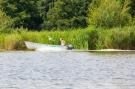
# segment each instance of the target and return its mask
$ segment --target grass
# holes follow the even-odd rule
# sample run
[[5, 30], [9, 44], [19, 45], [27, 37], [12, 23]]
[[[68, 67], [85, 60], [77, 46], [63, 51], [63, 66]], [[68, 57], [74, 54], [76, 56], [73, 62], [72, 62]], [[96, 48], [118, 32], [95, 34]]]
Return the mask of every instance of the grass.
[[[109, 49], [107, 48], [112, 49], [121, 49], [125, 50], [129, 49], [131, 50], [135, 49], [135, 28], [134, 26], [132, 27], [116, 28], [108, 29], [104, 29], [104, 30], [100, 28], [96, 30], [92, 31], [92, 32], [89, 38], [90, 39], [89, 42], [89, 49]], [[92, 35], [93, 34], [95, 35]]]
[[3, 50], [25, 50], [26, 48], [26, 47], [23, 40], [22, 36], [18, 34], [1, 34], [0, 37], [0, 49]]
[[[24, 43], [24, 41], [29, 41], [46, 44], [51, 44], [58, 45], [60, 44], [59, 39], [63, 37], [66, 42], [66, 44], [71, 44], [77, 49], [86, 49], [84, 50], [93, 49], [106, 49], [110, 48], [115, 49], [131, 49], [131, 50], [135, 49], [135, 28], [133, 25], [132, 27], [116, 28], [109, 29], [97, 28], [89, 27], [85, 29], [76, 29], [64, 31], [52, 31], [54, 32], [48, 31], [34, 32], [30, 31], [26, 31], [22, 29], [19, 29], [23, 31], [18, 32], [18, 31], [8, 34], [4, 33], [0, 33], [0, 49], [9, 50], [22, 50], [26, 49], [26, 47]], [[53, 40], [49, 40], [48, 37], [51, 37], [52, 39]]]

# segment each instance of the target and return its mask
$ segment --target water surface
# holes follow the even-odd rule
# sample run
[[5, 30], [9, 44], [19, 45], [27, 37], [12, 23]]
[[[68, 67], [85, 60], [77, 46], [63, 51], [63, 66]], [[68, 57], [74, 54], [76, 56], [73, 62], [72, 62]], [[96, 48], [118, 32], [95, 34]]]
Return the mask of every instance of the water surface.
[[120, 52], [120, 53], [99, 53], [77, 52], [45, 52], [25, 52], [22, 51], [18, 52], [1, 52], [0, 55], [0, 89], [135, 89], [135, 53]]

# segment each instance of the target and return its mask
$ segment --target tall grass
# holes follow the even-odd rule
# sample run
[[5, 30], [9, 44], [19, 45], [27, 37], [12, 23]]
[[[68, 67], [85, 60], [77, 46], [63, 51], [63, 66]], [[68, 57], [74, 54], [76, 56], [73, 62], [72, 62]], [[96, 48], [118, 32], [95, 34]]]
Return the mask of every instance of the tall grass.
[[0, 37], [0, 49], [3, 50], [21, 50], [24, 49], [22, 50], [26, 49], [26, 47], [23, 40], [22, 36], [18, 34], [1, 34]]
[[[24, 31], [17, 32], [19, 31], [12, 33], [8, 34], [2, 33], [0, 35], [0, 49], [11, 50], [27, 49], [24, 43], [24, 41], [28, 41], [40, 43], [47, 44], [60, 45], [59, 39], [62, 38], [66, 41], [66, 44], [71, 44], [77, 49], [97, 49], [106, 49], [110, 48], [115, 49], [135, 49], [135, 26], [130, 26], [132, 27], [115, 28], [109, 29], [97, 28], [89, 27], [85, 29], [80, 29], [76, 30], [76, 29], [68, 31], [55, 31], [51, 32], [49, 31], [33, 32], [29, 31], [25, 31], [22, 29], [20, 29]], [[48, 37], [51, 37], [52, 39], [53, 40], [49, 40]]]
[[[28, 31], [23, 30], [25, 29], [20, 29], [20, 30], [9, 34], [1, 33], [0, 36], [0, 49], [10, 50], [21, 49], [26, 49], [26, 46], [24, 45], [24, 41], [28, 41], [40, 43], [47, 44], [60, 45], [60, 38], [63, 38], [68, 46], [68, 44], [72, 44], [75, 48], [80, 49], [88, 49], [88, 40], [87, 40], [89, 36], [88, 37], [88, 32], [89, 34], [90, 30], [84, 29], [80, 29], [76, 30], [76, 29], [68, 31], [52, 31], [54, 32], [46, 31], [37, 32], [35, 31], [36, 32]], [[49, 37], [53, 38], [51, 39], [53, 40], [49, 40]], [[23, 31], [20, 31], [21, 30]]]
[[[90, 33], [89, 42], [89, 49], [105, 49], [109, 48], [110, 50], [110, 48], [115, 49], [135, 49], [135, 28], [134, 26], [132, 27], [117, 28], [107, 29], [102, 29], [100, 28], [96, 30], [94, 30]], [[92, 35], [93, 34], [95, 35]]]

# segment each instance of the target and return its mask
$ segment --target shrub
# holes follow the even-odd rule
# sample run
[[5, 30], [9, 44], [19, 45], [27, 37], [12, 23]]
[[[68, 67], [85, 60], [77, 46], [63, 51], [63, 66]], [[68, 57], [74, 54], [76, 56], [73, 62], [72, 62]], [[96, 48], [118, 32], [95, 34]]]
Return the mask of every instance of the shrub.
[[131, 27], [114, 28], [107, 30], [109, 29], [104, 29], [102, 28], [94, 30], [89, 34], [89, 40], [88, 45], [89, 43], [89, 49], [125, 49], [123, 50], [131, 49], [131, 50], [135, 49], [135, 26], [131, 26]]
[[11, 27], [12, 23], [12, 22], [11, 18], [7, 16], [4, 12], [0, 11], [0, 32], [6, 32], [6, 33], [10, 31], [9, 27]]
[[92, 25], [96, 26], [97, 27], [108, 27], [106, 28], [111, 27], [123, 26], [127, 24], [128, 24], [128, 21], [129, 23], [131, 19], [131, 15], [127, 12], [129, 12], [129, 6], [128, 6], [130, 2], [127, 0], [123, 3], [125, 4], [121, 4], [118, 0], [98, 0], [95, 5], [95, 1], [94, 1], [91, 3], [89, 11], [90, 11], [89, 16], [89, 24]]

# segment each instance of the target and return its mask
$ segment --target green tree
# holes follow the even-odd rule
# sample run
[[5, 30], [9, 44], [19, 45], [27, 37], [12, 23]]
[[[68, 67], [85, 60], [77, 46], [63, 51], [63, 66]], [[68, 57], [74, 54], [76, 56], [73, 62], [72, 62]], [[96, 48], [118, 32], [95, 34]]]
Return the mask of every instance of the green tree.
[[87, 25], [87, 18], [88, 6], [91, 1], [92, 0], [0, 0], [0, 8], [9, 16], [14, 19], [14, 27], [22, 27], [30, 29], [64, 29], [69, 28], [86, 27]]
[[132, 16], [135, 16], [135, 0], [131, 0], [131, 4], [129, 5], [131, 5], [131, 9], [130, 12]]
[[122, 5], [119, 1], [115, 0], [101, 0], [103, 1], [98, 1], [98, 5], [92, 4], [96, 2], [92, 2], [91, 6], [90, 7], [89, 21], [90, 25], [95, 25], [97, 27], [110, 27], [123, 26], [127, 24], [128, 24], [128, 21], [129, 23], [131, 19], [131, 15], [129, 13], [129, 8], [130, 10], [129, 6], [130, 2], [127, 0], [125, 0], [125, 1]]
[[0, 9], [0, 32], [8, 32], [8, 27], [9, 29], [12, 25], [12, 19], [8, 16], [2, 11]]
[[[43, 11], [42, 14], [42, 16], [44, 20], [43, 26], [48, 29], [64, 29], [69, 28], [82, 27], [86, 27], [87, 25], [87, 21], [86, 21], [88, 6], [91, 0], [53, 0], [50, 2], [44, 1], [44, 6], [42, 3], [42, 8], [44, 9], [39, 11]], [[48, 2], [48, 6], [46, 5]]]
[[7, 15], [14, 19], [14, 26], [17, 27], [22, 27], [22, 26], [26, 28], [33, 29], [39, 29], [40, 27], [41, 22], [42, 24], [42, 19], [39, 14], [37, 4], [38, 0], [5, 0], [1, 3], [1, 7]]

